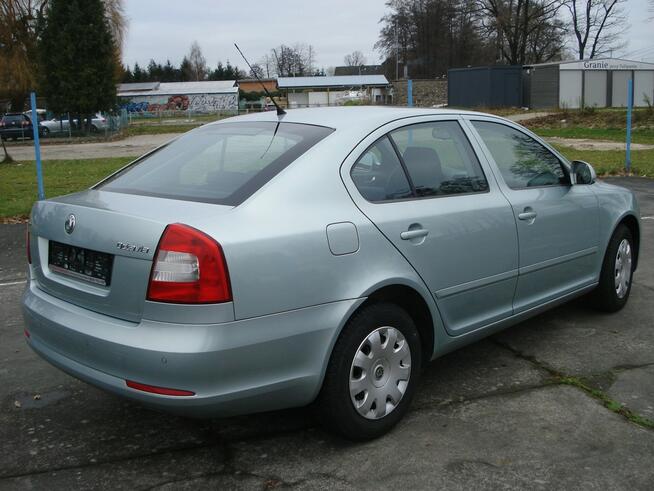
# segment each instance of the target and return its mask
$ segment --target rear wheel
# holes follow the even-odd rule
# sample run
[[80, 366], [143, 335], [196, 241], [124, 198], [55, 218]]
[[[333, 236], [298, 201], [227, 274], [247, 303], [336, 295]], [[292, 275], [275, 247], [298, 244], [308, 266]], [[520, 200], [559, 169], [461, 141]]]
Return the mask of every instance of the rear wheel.
[[628, 299], [631, 288], [634, 263], [634, 245], [631, 231], [624, 225], [619, 225], [610, 240], [604, 259], [598, 287], [593, 293], [594, 304], [597, 309], [607, 312], [615, 312], [623, 308]]
[[405, 414], [415, 391], [419, 376], [421, 363], [421, 347], [419, 334], [411, 317], [401, 307], [388, 303], [376, 303], [364, 307], [348, 321], [335, 346], [329, 362], [322, 389], [315, 405], [322, 423], [349, 439], [364, 440], [375, 438], [389, 431]]

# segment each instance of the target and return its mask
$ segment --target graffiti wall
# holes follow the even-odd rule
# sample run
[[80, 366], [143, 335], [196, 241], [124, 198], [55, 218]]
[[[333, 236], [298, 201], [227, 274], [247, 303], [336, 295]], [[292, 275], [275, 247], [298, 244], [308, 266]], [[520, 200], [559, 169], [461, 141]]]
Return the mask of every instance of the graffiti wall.
[[192, 94], [190, 95], [154, 95], [129, 97], [129, 102], [121, 106], [130, 113], [137, 112], [155, 112], [171, 110], [178, 110], [183, 111], [188, 110], [199, 113], [203, 112], [210, 113], [225, 111], [238, 110], [238, 98], [237, 94]]

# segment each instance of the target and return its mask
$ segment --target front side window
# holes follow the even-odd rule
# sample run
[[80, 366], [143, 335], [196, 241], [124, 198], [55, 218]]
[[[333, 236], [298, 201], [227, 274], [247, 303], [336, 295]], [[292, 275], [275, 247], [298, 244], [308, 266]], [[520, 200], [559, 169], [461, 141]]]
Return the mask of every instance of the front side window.
[[184, 200], [207, 202], [234, 206], [241, 203], [310, 148], [333, 132], [332, 128], [304, 124], [265, 122], [244, 122], [208, 125], [188, 133], [116, 174], [98, 186], [101, 190]]
[[473, 124], [492, 156], [499, 169], [506, 184], [513, 189], [522, 189], [531, 187], [568, 185], [568, 179], [561, 162], [552, 152], [527, 134], [500, 123], [481, 121], [472, 121]]
[[414, 188], [414, 192], [417, 197], [439, 196], [465, 193], [484, 192], [488, 190], [488, 184], [475, 153], [457, 121], [440, 121], [412, 125], [398, 129], [389, 134], [401, 155]]

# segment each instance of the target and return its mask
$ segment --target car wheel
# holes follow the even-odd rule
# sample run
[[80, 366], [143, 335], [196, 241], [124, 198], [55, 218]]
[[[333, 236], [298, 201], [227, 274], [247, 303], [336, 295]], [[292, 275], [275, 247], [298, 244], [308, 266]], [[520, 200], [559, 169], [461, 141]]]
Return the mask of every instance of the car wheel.
[[615, 312], [623, 308], [628, 299], [631, 288], [634, 263], [634, 245], [631, 231], [624, 225], [619, 225], [609, 242], [603, 263], [598, 286], [594, 292], [594, 303], [597, 309], [607, 312]]
[[42, 136], [45, 137], [49, 136], [50, 130], [46, 127], [45, 126], [42, 130]]
[[420, 337], [412, 318], [401, 308], [391, 303], [375, 303], [364, 307], [350, 319], [337, 340], [330, 359], [321, 391], [315, 404], [320, 421], [330, 429], [352, 440], [366, 440], [378, 437], [389, 431], [406, 413], [418, 382], [421, 365], [421, 348]]
[[98, 129], [97, 126], [93, 125], [91, 127], [91, 133], [98, 133]]

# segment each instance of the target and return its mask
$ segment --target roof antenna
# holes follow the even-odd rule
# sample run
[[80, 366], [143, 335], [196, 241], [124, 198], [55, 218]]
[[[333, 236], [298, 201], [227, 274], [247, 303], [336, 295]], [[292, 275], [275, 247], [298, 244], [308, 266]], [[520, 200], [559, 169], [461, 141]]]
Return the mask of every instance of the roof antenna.
[[236, 43], [234, 45], [250, 69], [251, 72], [259, 83], [260, 83], [266, 94], [270, 99], [275, 106], [277, 111], [277, 115], [280, 116], [287, 114], [277, 103], [269, 92], [265, 85], [260, 79], [257, 74], [252, 68], [252, 67]]

